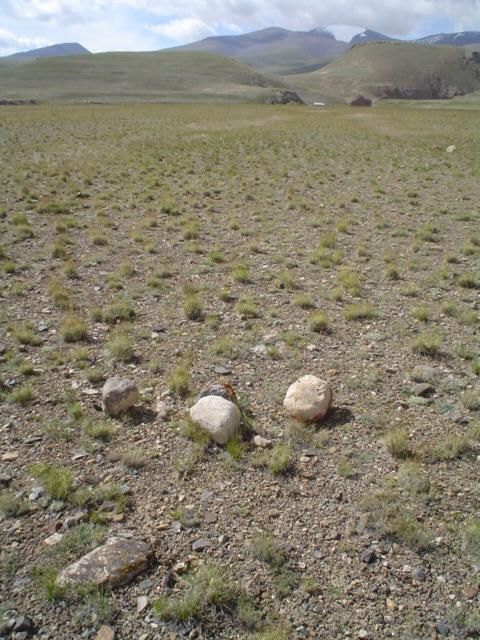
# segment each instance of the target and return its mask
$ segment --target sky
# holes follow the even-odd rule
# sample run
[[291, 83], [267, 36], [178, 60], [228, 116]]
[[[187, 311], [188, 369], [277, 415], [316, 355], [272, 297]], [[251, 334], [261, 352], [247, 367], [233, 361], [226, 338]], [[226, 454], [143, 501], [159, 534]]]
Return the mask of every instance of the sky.
[[480, 30], [480, 0], [341, 0], [82, 0], [0, 0], [0, 55], [62, 42], [78, 42], [93, 52], [121, 50], [154, 50], [194, 41], [211, 35], [238, 34], [270, 26], [284, 27], [289, 29], [304, 30], [336, 24], [360, 25], [391, 36], [408, 39], [440, 32]]

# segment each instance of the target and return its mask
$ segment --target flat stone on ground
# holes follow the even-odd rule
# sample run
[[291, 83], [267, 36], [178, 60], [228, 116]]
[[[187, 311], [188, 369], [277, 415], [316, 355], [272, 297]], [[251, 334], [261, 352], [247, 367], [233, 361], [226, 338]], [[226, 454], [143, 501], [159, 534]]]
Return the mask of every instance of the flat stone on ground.
[[57, 579], [57, 585], [65, 586], [89, 583], [98, 586], [118, 586], [128, 583], [138, 574], [147, 569], [153, 551], [150, 545], [140, 540], [112, 537], [103, 545], [95, 549], [61, 571]]

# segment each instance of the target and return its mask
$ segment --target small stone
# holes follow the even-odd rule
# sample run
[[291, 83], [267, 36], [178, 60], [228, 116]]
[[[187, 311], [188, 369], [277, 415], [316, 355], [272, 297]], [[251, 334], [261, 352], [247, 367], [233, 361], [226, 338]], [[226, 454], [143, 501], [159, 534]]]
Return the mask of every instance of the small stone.
[[190, 416], [199, 426], [210, 434], [215, 442], [222, 445], [226, 444], [230, 439], [238, 433], [241, 421], [241, 413], [236, 404], [218, 395], [209, 395], [199, 399], [196, 403], [190, 410]]
[[259, 356], [266, 356], [267, 354], [267, 349], [266, 345], [262, 343], [257, 345], [252, 348], [252, 353]]
[[210, 525], [217, 523], [218, 519], [218, 518], [217, 514], [209, 512], [211, 513], [205, 513], [204, 520], [205, 524]]
[[140, 395], [137, 386], [129, 380], [118, 378], [108, 378], [102, 390], [102, 402], [103, 410], [110, 415], [115, 416], [135, 405], [139, 401]]
[[98, 631], [95, 637], [95, 640], [114, 640], [115, 636], [115, 630], [110, 627], [106, 625], [102, 625]]
[[44, 488], [40, 486], [35, 486], [37, 487], [33, 487], [29, 495], [29, 500], [31, 501], [35, 501], [37, 500], [45, 494], [45, 492]]
[[53, 546], [57, 544], [62, 540], [64, 536], [62, 533], [56, 532], [55, 532], [44, 540], [44, 543], [48, 546]]
[[231, 375], [231, 370], [223, 366], [219, 365], [218, 365], [214, 367], [214, 373], [217, 375]]
[[272, 443], [272, 441], [259, 435], [255, 435], [253, 439], [253, 442], [256, 447], [259, 448], [265, 449], [270, 447]]
[[463, 594], [469, 599], [472, 599], [476, 596], [477, 592], [478, 591], [471, 586], [465, 586], [463, 590]]
[[142, 613], [144, 610], [148, 605], [148, 598], [145, 596], [141, 596], [137, 598], [137, 605], [136, 607], [137, 613]]
[[33, 623], [30, 617], [25, 615], [20, 615], [15, 620], [15, 624], [13, 628], [13, 632], [27, 632], [29, 635], [34, 633], [34, 628]]
[[203, 388], [198, 395], [196, 399], [197, 403], [201, 399], [205, 397], [213, 396], [217, 396], [234, 403], [237, 404], [237, 400], [233, 388], [229, 384], [225, 383], [216, 383]]
[[361, 561], [367, 564], [372, 564], [376, 559], [376, 554], [374, 550], [368, 549], [361, 553]]
[[56, 581], [58, 586], [64, 586], [91, 583], [97, 586], [118, 586], [128, 583], [138, 574], [147, 569], [150, 560], [153, 554], [151, 546], [141, 540], [127, 539], [116, 537], [112, 537], [103, 545], [95, 549], [61, 571]]
[[0, 486], [8, 487], [13, 478], [12, 474], [6, 473], [0, 473]]
[[369, 637], [369, 635], [367, 631], [363, 629], [360, 629], [357, 635], [357, 637], [361, 640], [367, 640]]
[[213, 546], [213, 542], [210, 539], [206, 538], [201, 538], [197, 540], [192, 544], [192, 550], [196, 552], [199, 552], [204, 550]]
[[311, 375], [305, 375], [292, 384], [287, 391], [284, 401], [284, 407], [291, 416], [300, 420], [306, 423], [316, 422], [322, 419], [328, 411], [332, 398], [332, 390], [329, 384], [315, 376]]
[[17, 460], [19, 456], [19, 454], [15, 452], [6, 452], [6, 453], [2, 455], [2, 461], [5, 462], [12, 462]]
[[386, 600], [386, 604], [387, 608], [391, 611], [393, 611], [396, 609], [396, 605], [394, 601], [392, 599], [388, 598]]
[[424, 572], [421, 568], [414, 568], [411, 574], [413, 579], [420, 582], [425, 580], [426, 576]]
[[417, 383], [419, 384], [415, 384], [412, 388], [412, 393], [416, 396], [417, 396], [421, 397], [429, 395], [435, 391], [434, 387], [431, 384], [427, 383]]
[[450, 145], [446, 148], [446, 152], [450, 154], [455, 152], [457, 147], [455, 146], [457, 145]]
[[449, 625], [444, 623], [441, 623], [436, 625], [436, 629], [440, 636], [444, 637], [448, 636], [450, 633], [450, 629]]
[[169, 406], [165, 400], [159, 399], [156, 406], [157, 414], [159, 418], [167, 418], [171, 411], [171, 407]]

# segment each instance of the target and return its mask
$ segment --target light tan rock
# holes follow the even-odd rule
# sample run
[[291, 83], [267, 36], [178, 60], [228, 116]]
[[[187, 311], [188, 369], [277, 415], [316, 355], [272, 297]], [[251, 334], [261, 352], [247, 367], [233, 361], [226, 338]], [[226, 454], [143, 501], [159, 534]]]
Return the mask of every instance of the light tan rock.
[[100, 587], [107, 586], [114, 587], [128, 583], [138, 574], [147, 569], [150, 560], [154, 552], [150, 545], [140, 540], [112, 537], [103, 545], [95, 549], [61, 571], [56, 580], [58, 586], [68, 586], [82, 584], [93, 584]]
[[305, 375], [292, 384], [288, 389], [284, 401], [284, 407], [291, 416], [306, 423], [316, 422], [321, 420], [327, 412], [332, 400], [332, 391], [331, 387], [328, 383], [313, 375]]
[[210, 434], [214, 441], [223, 445], [239, 431], [241, 420], [241, 413], [238, 407], [232, 402], [222, 397], [215, 395], [201, 397], [190, 410], [190, 416], [194, 422]]
[[102, 402], [103, 410], [110, 415], [115, 416], [135, 405], [139, 400], [140, 397], [138, 387], [128, 379], [115, 378], [110, 378], [106, 381], [102, 390]]

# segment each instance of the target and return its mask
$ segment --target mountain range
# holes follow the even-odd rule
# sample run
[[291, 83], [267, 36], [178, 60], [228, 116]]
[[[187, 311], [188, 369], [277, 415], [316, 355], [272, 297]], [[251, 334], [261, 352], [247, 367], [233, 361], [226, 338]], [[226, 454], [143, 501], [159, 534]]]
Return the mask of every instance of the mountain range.
[[400, 41], [375, 31], [348, 25], [332, 25], [307, 31], [296, 31], [273, 27], [241, 35], [213, 36], [194, 43], [155, 52], [91, 53], [78, 43], [64, 43], [0, 58], [0, 100], [30, 99], [45, 100], [87, 100], [214, 101], [260, 101], [277, 91], [294, 90], [307, 101], [345, 101], [358, 94], [372, 98], [442, 99], [480, 91], [480, 31], [433, 35], [413, 41]]

